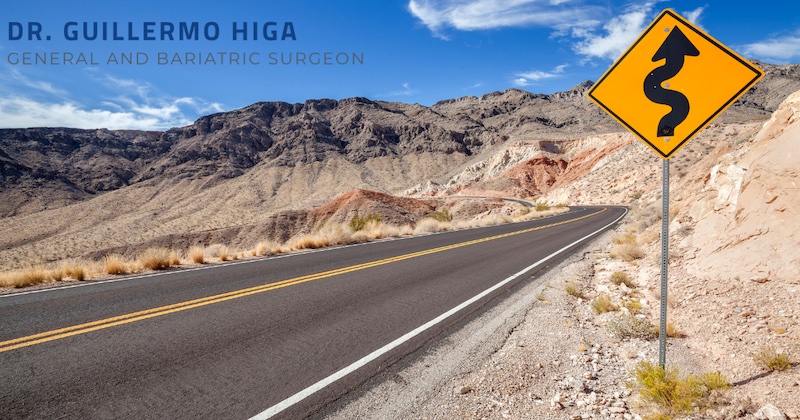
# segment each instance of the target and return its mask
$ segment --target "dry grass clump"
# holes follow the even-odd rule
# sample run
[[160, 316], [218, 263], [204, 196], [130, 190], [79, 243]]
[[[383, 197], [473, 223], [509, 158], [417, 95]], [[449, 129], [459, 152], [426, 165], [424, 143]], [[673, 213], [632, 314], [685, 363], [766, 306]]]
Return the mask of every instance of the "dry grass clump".
[[599, 314], [616, 311], [618, 307], [612, 303], [610, 296], [604, 293], [600, 293], [591, 303], [591, 306], [595, 313]]
[[613, 238], [614, 248], [612, 253], [612, 257], [620, 259], [627, 262], [631, 262], [645, 257], [645, 253], [638, 244], [636, 236], [632, 234], [627, 234], [625, 235], [619, 235]]
[[625, 284], [628, 288], [635, 288], [635, 285], [630, 277], [626, 272], [620, 271], [615, 271], [610, 277], [610, 282], [618, 286], [621, 284]]
[[61, 269], [62, 272], [65, 277], [69, 277], [77, 281], [82, 281], [88, 278], [89, 269], [88, 267], [88, 263], [81, 261], [70, 260], [63, 263], [62, 262]]
[[260, 242], [256, 245], [255, 252], [255, 256], [266, 256], [281, 253], [281, 247], [278, 243], [271, 241], [266, 242]]
[[437, 221], [442, 222], [452, 222], [453, 220], [453, 215], [446, 209], [442, 210], [441, 210], [434, 212], [427, 217], [429, 217]]
[[681, 378], [677, 368], [664, 369], [653, 363], [646, 361], [641, 361], [631, 372], [635, 379], [636, 383], [631, 385], [636, 388], [645, 406], [650, 412], [646, 418], [656, 419], [683, 418], [695, 410], [699, 414], [716, 405], [717, 397], [730, 388], [730, 382], [718, 372], [706, 373], [696, 376], [691, 375]]
[[576, 283], [572, 281], [568, 281], [565, 285], [565, 292], [570, 295], [577, 298], [583, 298], [583, 290], [580, 284]]
[[229, 260], [229, 251], [228, 247], [223, 245], [218, 248], [217, 253], [217, 259], [218, 257], [220, 261], [225, 261]]
[[328, 239], [320, 235], [306, 234], [308, 235], [303, 235], [292, 241], [289, 247], [294, 250], [311, 249], [322, 248], [331, 245]]
[[632, 261], [644, 258], [645, 254], [643, 250], [637, 245], [620, 245], [615, 249], [615, 253], [617, 257], [627, 262], [632, 262]]
[[399, 235], [402, 236], [409, 236], [414, 234], [414, 228], [409, 225], [406, 224], [399, 227]]
[[26, 270], [24, 271], [19, 271], [4, 273], [0, 278], [0, 285], [4, 287], [11, 287], [18, 288], [30, 286], [42, 283], [46, 280], [42, 270]]
[[495, 226], [503, 224], [511, 223], [514, 221], [510, 216], [503, 214], [496, 214], [498, 215], [493, 215], [489, 220], [487, 225], [483, 225], [486, 226]]
[[176, 266], [181, 265], [181, 257], [177, 251], [172, 250], [169, 257], [171, 266]]
[[61, 281], [71, 277], [74, 280], [83, 280], [87, 278], [89, 269], [87, 268], [86, 263], [80, 262], [66, 262], [57, 267], [34, 266], [23, 270], [19, 270], [0, 274], [0, 287], [7, 287], [20, 288], [32, 286], [45, 283]]
[[189, 258], [193, 263], [197, 264], [201, 264], [205, 263], [205, 252], [204, 247], [194, 246], [189, 249], [188, 254]]
[[[382, 224], [377, 217], [372, 217], [355, 219], [358, 223], [351, 222], [349, 225], [328, 223], [314, 233], [302, 235], [289, 242], [285, 248], [278, 246], [273, 246], [271, 252], [275, 254], [289, 250], [316, 249], [331, 246], [344, 245], [356, 243], [366, 242], [388, 236], [394, 236], [399, 235], [399, 229], [395, 228], [390, 233], [388, 225]], [[357, 230], [353, 230], [353, 224], [356, 224]]]
[[792, 364], [789, 354], [783, 353], [779, 353], [773, 346], [764, 346], [754, 353], [753, 357], [757, 365], [771, 372], [774, 371], [783, 371], [791, 368]]
[[419, 221], [416, 225], [414, 229], [414, 234], [431, 233], [439, 231], [440, 222], [436, 220], [430, 218], [426, 218]]
[[621, 340], [625, 339], [636, 338], [647, 340], [651, 340], [658, 337], [658, 329], [650, 322], [647, 319], [632, 315], [624, 315], [611, 319], [608, 323], [608, 328], [612, 335]]
[[621, 235], [618, 235], [612, 238], [612, 242], [616, 245], [636, 245], [637, 243], [636, 235], [629, 233]]
[[376, 213], [372, 213], [364, 217], [358, 215], [354, 216], [349, 223], [348, 227], [354, 232], [360, 231], [366, 227], [368, 223], [374, 223], [376, 224], [381, 222], [381, 217]]
[[642, 311], [642, 305], [638, 300], [634, 299], [622, 299], [621, 306], [627, 309], [630, 314], [640, 314]]
[[109, 255], [104, 258], [102, 263], [104, 268], [104, 273], [115, 275], [119, 275], [126, 274], [130, 272], [129, 263], [122, 258], [121, 256], [117, 255]]
[[144, 251], [138, 258], [139, 262], [144, 268], [152, 270], [162, 270], [170, 267], [170, 250], [162, 248], [151, 248]]
[[[554, 215], [566, 212], [570, 210], [564, 205], [559, 205], [554, 207], [550, 207], [546, 210], [538, 211], [521, 212], [512, 220], [518, 222], [527, 221], [535, 219]], [[527, 209], [527, 207], [523, 209]]]
[[[687, 336], [678, 329], [676, 325], [672, 321], [667, 321], [666, 326], [666, 331], [667, 337], [674, 338], [683, 338]], [[657, 336], [660, 336], [660, 327], [657, 332]]]
[[[344, 245], [352, 243], [352, 237], [354, 230], [347, 226], [342, 224], [327, 223], [314, 234], [323, 238], [323, 242], [327, 242], [328, 246]], [[369, 219], [362, 225], [360, 230], [369, 231], [369, 232], [374, 231], [377, 227], [382, 225], [379, 219]]]

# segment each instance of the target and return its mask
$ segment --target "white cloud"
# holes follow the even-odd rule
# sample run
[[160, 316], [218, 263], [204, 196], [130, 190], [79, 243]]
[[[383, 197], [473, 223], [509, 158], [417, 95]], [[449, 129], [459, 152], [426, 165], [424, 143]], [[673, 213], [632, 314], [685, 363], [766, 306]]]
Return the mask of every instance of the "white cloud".
[[760, 59], [768, 61], [785, 62], [795, 59], [800, 58], [800, 35], [789, 35], [780, 37], [772, 38], [742, 46], [739, 50], [746, 56]]
[[109, 76], [102, 76], [99, 80], [114, 91], [115, 97], [103, 99], [97, 106], [88, 106], [67, 98], [69, 93], [47, 82], [31, 80], [15, 71], [10, 75], [23, 82], [22, 86], [51, 94], [50, 97], [43, 98], [39, 95], [32, 97], [29, 90], [20, 91], [17, 84], [11, 87], [0, 84], [0, 128], [50, 127], [93, 128], [159, 130], [191, 124], [196, 116], [211, 112], [222, 112], [222, 106], [217, 103], [210, 103], [198, 98], [185, 97], [175, 98], [160, 94], [152, 85], [131, 80], [120, 79]]
[[554, 28], [576, 25], [576, 22], [593, 20], [592, 16], [602, 13], [602, 9], [595, 6], [578, 5], [570, 7], [563, 6], [569, 0], [410, 0], [408, 6], [409, 11], [431, 30], [437, 36], [447, 39], [442, 30], [448, 27], [466, 31], [508, 27], [535, 26]]
[[581, 39], [574, 47], [575, 52], [588, 58], [596, 57], [597, 58], [616, 59], [630, 46], [645, 28], [649, 22], [655, 2], [651, 2], [630, 6], [624, 13], [609, 20], [602, 28], [599, 34], [585, 28], [573, 32], [572, 36]]
[[26, 98], [0, 98], [0, 128], [54, 127], [87, 128], [133, 129], [150, 130], [158, 127], [161, 121], [155, 117], [144, 117], [131, 112], [124, 112], [95, 109], [88, 110], [82, 109], [78, 104], [66, 102], [60, 103], [44, 103]]
[[392, 97], [401, 96], [411, 96], [419, 92], [418, 91], [418, 90], [413, 88], [410, 83], [406, 82], [405, 81], [402, 85], [402, 89], [400, 90], [396, 90], [389, 93], [388, 96], [394, 96]]
[[700, 27], [700, 19], [701, 15], [705, 9], [705, 7], [699, 7], [695, 9], [687, 12], [683, 12], [682, 15], [690, 22]]
[[529, 86], [540, 81], [559, 77], [569, 65], [567, 64], [562, 64], [555, 67], [552, 71], [548, 72], [536, 70], [525, 72], [516, 73], [512, 83], [518, 86]]
[[22, 74], [16, 69], [12, 68], [10, 74], [13, 79], [17, 82], [27, 87], [44, 92], [49, 94], [62, 96], [66, 94], [66, 91], [54, 87], [51, 83], [42, 81], [33, 81], [26, 77]]
[[[468, 31], [508, 27], [542, 27], [551, 29], [553, 38], [569, 38], [573, 43], [573, 51], [588, 60], [594, 58], [615, 59], [629, 46], [644, 29], [655, 14], [654, 5], [667, 0], [649, 0], [642, 2], [631, 3], [617, 16], [609, 16], [611, 11], [599, 1], [547, 0], [410, 0], [407, 9], [438, 37], [448, 40], [447, 29]], [[684, 13], [696, 24], [706, 7], [699, 7]], [[514, 82], [523, 85], [536, 79], [519, 76]]]

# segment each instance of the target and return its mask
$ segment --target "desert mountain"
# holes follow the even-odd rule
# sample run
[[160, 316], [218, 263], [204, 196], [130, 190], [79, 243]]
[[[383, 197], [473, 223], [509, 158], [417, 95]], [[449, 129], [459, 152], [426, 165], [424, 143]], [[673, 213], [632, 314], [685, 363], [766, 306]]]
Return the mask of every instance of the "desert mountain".
[[[430, 195], [460, 192], [536, 196], [570, 185], [558, 198], [566, 203], [593, 195], [590, 191], [573, 188], [617, 150], [628, 150], [632, 139], [619, 133], [619, 126], [584, 97], [591, 83], [587, 81], [564, 93], [534, 94], [516, 89], [443, 101], [429, 107], [356, 98], [341, 100], [310, 100], [298, 105], [267, 101], [229, 112], [202, 117], [190, 126], [157, 132], [41, 128], [0, 130], [0, 268], [15, 268], [25, 263], [75, 257], [138, 244], [163, 242], [165, 238], [198, 237], [224, 231], [241, 241], [254, 235], [241, 232], [267, 232], [257, 226], [283, 227], [277, 220], [294, 220], [285, 226], [305, 227], [307, 222], [293, 219], [293, 214], [325, 203], [351, 190], [372, 190], [383, 193]], [[764, 66], [768, 75], [726, 114], [724, 120], [742, 121], [765, 120], [790, 91], [800, 89], [799, 66]], [[624, 197], [626, 181], [605, 181], [620, 184], [616, 189]]]

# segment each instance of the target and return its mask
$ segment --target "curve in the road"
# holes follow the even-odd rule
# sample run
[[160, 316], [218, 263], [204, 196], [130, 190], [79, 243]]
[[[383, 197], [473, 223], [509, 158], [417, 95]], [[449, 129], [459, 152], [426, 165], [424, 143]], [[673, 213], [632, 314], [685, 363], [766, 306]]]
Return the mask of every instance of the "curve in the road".
[[540, 230], [578, 221], [594, 216], [607, 210], [602, 209], [596, 212], [576, 218], [550, 224], [459, 243], [370, 262], [266, 284], [258, 286], [154, 308], [67, 327], [0, 342], [0, 353], [103, 329], [114, 327], [217, 303], [317, 280], [391, 263], [458, 248]]

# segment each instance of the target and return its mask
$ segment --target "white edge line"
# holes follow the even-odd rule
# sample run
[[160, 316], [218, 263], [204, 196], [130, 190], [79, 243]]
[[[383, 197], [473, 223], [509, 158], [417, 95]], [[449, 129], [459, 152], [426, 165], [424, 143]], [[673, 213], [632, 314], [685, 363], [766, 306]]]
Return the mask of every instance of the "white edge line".
[[[112, 279], [85, 282], [71, 285], [59, 286], [27, 291], [0, 294], [0, 299], [22, 296], [26, 295], [50, 292], [87, 286], [92, 286], [153, 277], [210, 269], [262, 262], [269, 259], [275, 259], [286, 258], [313, 253], [366, 245], [397, 240], [410, 239], [418, 237], [448, 233], [449, 231], [426, 233], [408, 236], [385, 238], [373, 241], [354, 244], [322, 248], [318, 249], [287, 253], [279, 255], [226, 263], [205, 265], [197, 267], [152, 273], [143, 275], [129, 276]], [[571, 210], [566, 213], [556, 214], [535, 219], [528, 221], [542, 220], [575, 212], [575, 210]], [[463, 230], [486, 228], [484, 227], [477, 227], [475, 228], [468, 228]], [[513, 222], [514, 223], [524, 223], [529, 221]]]
[[250, 418], [250, 420], [266, 420], [301, 401], [338, 380], [353, 372], [392, 350], [479, 300], [538, 266], [555, 257], [564, 251], [601, 232], [621, 220], [629, 212], [625, 207], [625, 212], [611, 223], [567, 245], [535, 263], [525, 268], [464, 302], [426, 323], [371, 353], [359, 360], [325, 378], [258, 414]]

